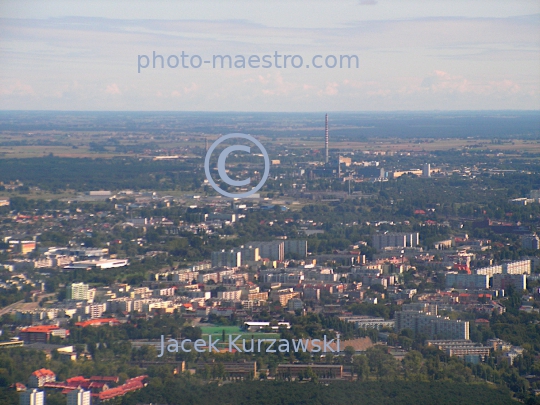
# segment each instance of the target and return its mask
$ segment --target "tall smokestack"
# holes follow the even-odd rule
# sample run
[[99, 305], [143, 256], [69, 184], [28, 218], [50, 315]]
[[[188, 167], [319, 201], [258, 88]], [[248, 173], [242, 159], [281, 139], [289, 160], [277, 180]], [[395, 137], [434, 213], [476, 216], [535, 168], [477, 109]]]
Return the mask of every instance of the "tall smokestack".
[[328, 119], [328, 114], [326, 114], [325, 117], [325, 164], [328, 164], [329, 160], [329, 138]]

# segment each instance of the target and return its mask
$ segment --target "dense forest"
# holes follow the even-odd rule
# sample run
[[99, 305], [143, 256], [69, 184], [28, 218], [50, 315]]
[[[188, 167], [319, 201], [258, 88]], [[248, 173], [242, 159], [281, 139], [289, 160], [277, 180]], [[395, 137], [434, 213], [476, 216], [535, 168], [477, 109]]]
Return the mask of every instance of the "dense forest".
[[328, 384], [269, 382], [244, 382], [219, 386], [215, 384], [206, 385], [196, 384], [180, 380], [165, 383], [151, 382], [147, 389], [124, 399], [121, 405], [135, 405], [139, 403], [162, 403], [172, 405], [212, 405], [216, 404], [225, 405], [384, 405], [434, 405], [474, 405], [483, 404], [498, 405], [515, 404], [508, 391], [481, 384], [470, 385], [450, 382], [434, 382], [430, 383], [412, 382], [357, 382], [353, 383], [339, 382]]

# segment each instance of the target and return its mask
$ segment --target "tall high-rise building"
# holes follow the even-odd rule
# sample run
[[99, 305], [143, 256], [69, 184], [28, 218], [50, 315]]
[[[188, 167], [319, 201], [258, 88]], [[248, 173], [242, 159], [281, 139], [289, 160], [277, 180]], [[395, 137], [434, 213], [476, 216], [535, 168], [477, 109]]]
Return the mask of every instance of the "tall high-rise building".
[[328, 118], [328, 114], [326, 114], [325, 117], [325, 164], [328, 164], [329, 160], [329, 137]]
[[262, 258], [279, 261], [284, 261], [284, 255], [285, 245], [284, 241], [274, 241], [262, 242], [257, 241], [248, 243], [253, 247], [258, 247], [260, 256]]
[[223, 250], [219, 251], [213, 252], [211, 254], [212, 263], [212, 267], [219, 267], [223, 266], [228, 267], [240, 267], [242, 264], [242, 253], [236, 250]]
[[246, 245], [246, 246], [243, 245], [236, 249], [235, 248], [235, 252], [240, 252], [241, 254], [241, 258], [243, 265], [247, 262], [253, 262], [260, 261], [261, 257], [260, 256], [260, 252], [258, 247], [254, 247], [250, 245]]
[[31, 389], [20, 393], [19, 404], [22, 405], [45, 405], [45, 393], [36, 389]]
[[88, 296], [89, 286], [81, 282], [79, 283], [74, 283], [70, 285], [67, 287], [66, 296], [67, 299], [78, 300], [88, 300]]
[[73, 390], [67, 394], [67, 405], [91, 405], [91, 393], [90, 391], [86, 391], [80, 388], [78, 389]]
[[284, 243], [284, 251], [285, 255], [290, 254], [298, 255], [302, 258], [306, 257], [307, 255], [307, 240], [298, 240], [293, 239], [289, 240], [285, 240]]
[[429, 163], [425, 163], [423, 167], [422, 176], [426, 178], [432, 177], [431, 176], [431, 170], [430, 165]]

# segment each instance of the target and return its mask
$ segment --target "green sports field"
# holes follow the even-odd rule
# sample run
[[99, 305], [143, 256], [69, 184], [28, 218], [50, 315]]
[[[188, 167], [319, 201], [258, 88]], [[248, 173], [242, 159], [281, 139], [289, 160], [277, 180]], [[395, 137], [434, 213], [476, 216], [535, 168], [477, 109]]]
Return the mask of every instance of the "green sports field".
[[215, 339], [221, 340], [222, 336], [224, 330], [226, 339], [228, 341], [229, 335], [235, 336], [241, 335], [240, 340], [245, 339], [279, 339], [280, 335], [279, 333], [248, 332], [242, 330], [236, 326], [202, 326], [201, 328], [204, 340], [206, 338], [210, 335]]

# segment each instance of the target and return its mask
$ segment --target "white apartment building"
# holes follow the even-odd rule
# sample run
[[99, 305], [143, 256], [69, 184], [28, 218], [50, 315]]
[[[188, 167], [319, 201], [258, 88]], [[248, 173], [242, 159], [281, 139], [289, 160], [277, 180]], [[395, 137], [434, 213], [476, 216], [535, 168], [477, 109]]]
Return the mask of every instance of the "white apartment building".
[[88, 299], [89, 291], [89, 287], [88, 285], [81, 282], [79, 283], [73, 283], [67, 287], [66, 292], [66, 297], [67, 299], [78, 300], [86, 300]]
[[67, 397], [67, 405], [91, 405], [91, 393], [90, 391], [86, 391], [80, 388], [68, 392]]
[[504, 274], [530, 274], [531, 272], [531, 260], [521, 260], [519, 261], [509, 262], [502, 265]]
[[20, 393], [19, 404], [22, 405], [45, 405], [45, 393], [36, 389], [31, 389]]
[[419, 245], [419, 232], [413, 233], [393, 233], [373, 234], [372, 239], [373, 247], [378, 250], [383, 249], [387, 247], [415, 247]]
[[429, 338], [454, 339], [469, 339], [469, 322], [457, 320], [451, 320], [440, 316], [432, 315], [418, 311], [400, 311], [395, 313], [395, 328], [398, 333], [405, 329], [410, 329], [416, 334], [420, 333], [425, 335]]
[[229, 291], [219, 291], [218, 294], [218, 299], [220, 299], [226, 301], [240, 301], [241, 299], [242, 291], [240, 290], [233, 290]]

